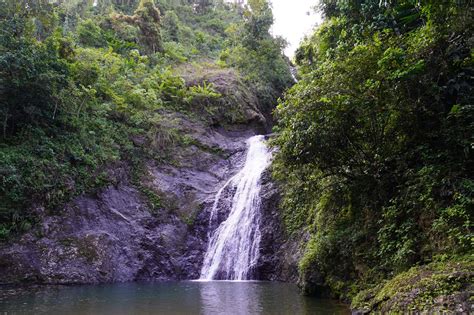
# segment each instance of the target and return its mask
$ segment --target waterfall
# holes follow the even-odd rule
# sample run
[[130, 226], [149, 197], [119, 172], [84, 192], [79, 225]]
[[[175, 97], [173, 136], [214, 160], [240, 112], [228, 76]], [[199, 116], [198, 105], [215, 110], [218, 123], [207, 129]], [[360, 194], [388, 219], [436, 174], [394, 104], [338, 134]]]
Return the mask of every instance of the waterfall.
[[260, 208], [261, 204], [260, 193], [260, 177], [270, 163], [271, 155], [266, 146], [263, 136], [254, 136], [247, 140], [248, 150], [243, 168], [222, 187], [216, 195], [210, 217], [210, 224], [220, 210], [219, 201], [223, 192], [228, 189], [235, 189], [231, 202], [229, 216], [214, 232], [210, 237], [208, 248], [205, 255], [200, 277], [201, 280], [249, 280], [252, 276], [251, 272], [256, 265], [259, 257], [259, 246], [261, 237], [260, 230]]

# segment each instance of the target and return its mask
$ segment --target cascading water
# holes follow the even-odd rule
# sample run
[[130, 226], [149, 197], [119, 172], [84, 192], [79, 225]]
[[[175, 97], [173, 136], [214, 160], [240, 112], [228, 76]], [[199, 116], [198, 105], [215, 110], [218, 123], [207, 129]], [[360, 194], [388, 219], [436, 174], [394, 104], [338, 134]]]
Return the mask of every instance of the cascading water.
[[210, 225], [220, 209], [219, 201], [223, 192], [234, 187], [235, 191], [231, 203], [229, 216], [210, 236], [209, 244], [201, 271], [200, 280], [250, 280], [251, 273], [259, 258], [259, 246], [261, 237], [260, 230], [260, 177], [269, 164], [272, 157], [266, 146], [263, 136], [255, 136], [247, 139], [248, 150], [243, 168], [222, 187], [216, 195], [210, 218]]

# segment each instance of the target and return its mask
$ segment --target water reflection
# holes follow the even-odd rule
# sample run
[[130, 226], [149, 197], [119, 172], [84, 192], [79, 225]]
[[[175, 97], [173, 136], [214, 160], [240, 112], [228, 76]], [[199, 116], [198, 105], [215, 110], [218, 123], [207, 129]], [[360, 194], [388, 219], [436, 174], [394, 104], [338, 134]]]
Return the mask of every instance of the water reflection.
[[20, 288], [16, 287], [0, 287], [0, 314], [12, 315], [17, 314], [72, 314], [76, 315], [107, 314], [121, 315], [130, 314], [138, 315], [147, 314], [162, 314], [166, 315], [191, 314], [227, 314], [231, 315], [250, 314], [272, 315], [277, 314], [349, 314], [348, 308], [329, 300], [323, 300], [304, 297], [299, 295], [295, 286], [289, 284], [262, 282], [231, 282], [219, 281], [215, 282], [144, 283], [134, 283], [111, 285], [79, 286], [33, 286]]
[[259, 314], [262, 312], [263, 308], [261, 304], [261, 290], [259, 290], [259, 285], [255, 282], [220, 282], [214, 281], [212, 282], [200, 282], [201, 308], [201, 314], [207, 315], [216, 314], [227, 314], [230, 312], [236, 315], [255, 314]]

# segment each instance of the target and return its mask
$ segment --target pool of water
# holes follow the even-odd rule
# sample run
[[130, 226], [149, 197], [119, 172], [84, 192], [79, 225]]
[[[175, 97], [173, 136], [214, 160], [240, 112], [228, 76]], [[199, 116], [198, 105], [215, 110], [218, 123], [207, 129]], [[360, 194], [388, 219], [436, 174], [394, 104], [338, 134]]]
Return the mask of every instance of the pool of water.
[[272, 315], [281, 314], [350, 314], [347, 306], [331, 300], [314, 298], [301, 296], [295, 286], [291, 284], [264, 282], [236, 282], [215, 281], [211, 282], [176, 282], [154, 283], [133, 283], [102, 285], [58, 286], [0, 287], [0, 315], [25, 314], [63, 314], [67, 315], [98, 314], [110, 314], [114, 315], [129, 314], [137, 315], [148, 314], [264, 314]]

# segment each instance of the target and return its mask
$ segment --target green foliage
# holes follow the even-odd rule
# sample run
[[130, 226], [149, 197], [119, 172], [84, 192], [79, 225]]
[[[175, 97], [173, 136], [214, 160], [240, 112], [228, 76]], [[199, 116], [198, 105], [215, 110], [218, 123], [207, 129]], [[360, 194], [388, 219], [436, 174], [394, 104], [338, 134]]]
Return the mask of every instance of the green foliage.
[[89, 19], [82, 22], [78, 27], [77, 33], [79, 42], [85, 46], [94, 47], [103, 47], [107, 46], [107, 42], [105, 37], [101, 28], [94, 23], [91, 19]]
[[71, 197], [101, 186], [106, 182], [111, 180], [100, 166], [104, 163], [116, 161], [120, 156], [117, 144], [124, 146], [129, 145], [128, 141], [121, 126], [100, 118], [84, 117], [82, 123], [91, 129], [80, 128], [73, 134], [63, 133], [52, 139], [40, 129], [30, 129], [21, 143], [2, 147], [0, 151], [0, 159], [2, 163], [2, 170], [0, 186], [0, 194], [2, 201], [0, 208], [0, 226], [4, 229], [24, 232], [26, 223], [30, 225], [36, 220], [34, 214], [24, 210], [29, 208], [47, 206], [49, 211]]
[[[198, 10], [197, 14], [191, 6], [178, 3], [162, 3], [162, 8], [164, 15], [161, 22], [162, 26], [163, 41], [165, 42], [165, 49], [169, 55], [170, 47], [174, 47], [178, 51], [178, 55], [184, 56], [188, 59], [207, 58], [215, 58], [223, 47], [228, 35], [224, 32], [228, 25], [232, 23], [240, 23], [242, 19], [238, 10], [232, 6], [222, 3], [215, 3], [212, 10]], [[181, 58], [176, 58], [178, 62], [182, 62]]]
[[172, 41], [177, 42], [179, 41], [180, 29], [181, 27], [179, 19], [175, 12], [171, 10], [165, 12], [165, 14], [163, 18], [162, 23], [163, 36], [165, 41]]
[[[155, 1], [150, 0], [102, 1], [94, 8], [93, 1], [24, 1], [0, 0], [0, 125], [2, 129], [0, 145], [0, 240], [29, 229], [43, 216], [59, 211], [63, 205], [77, 195], [93, 192], [105, 185], [114, 184], [119, 180], [114, 173], [117, 167], [132, 171], [131, 180], [149, 202], [152, 211], [166, 206], [164, 197], [139, 182], [144, 175], [143, 162], [149, 160], [172, 163], [172, 152], [184, 144], [182, 132], [169, 121], [171, 116], [187, 117], [211, 124], [240, 122], [245, 106], [253, 102], [247, 88], [239, 81], [236, 90], [222, 95], [206, 78], [187, 83], [175, 69], [187, 62], [201, 60], [198, 66], [235, 77], [235, 70], [218, 68], [214, 61], [224, 47], [229, 36], [225, 31], [231, 25], [243, 25], [242, 9], [219, 1], [203, 1], [195, 2], [167, 0]], [[201, 148], [216, 154], [222, 153], [214, 148], [208, 148], [199, 144]], [[191, 225], [193, 214], [184, 219]], [[281, 51], [275, 52], [275, 56], [281, 57]], [[198, 5], [198, 12], [192, 7]]]
[[306, 272], [321, 272], [335, 295], [350, 297], [360, 288], [370, 287], [382, 279], [416, 265], [430, 262], [434, 255], [443, 254], [451, 256], [472, 252], [473, 231], [472, 122], [472, 87], [465, 73], [472, 73], [472, 51], [467, 43], [472, 40], [472, 14], [460, 3], [427, 1], [418, 6], [412, 1], [386, 1], [386, 5], [379, 5], [379, 1], [322, 1], [322, 8], [327, 19], [299, 48], [296, 58], [301, 79], [285, 96], [276, 111], [279, 122], [275, 143], [279, 148], [274, 167], [274, 176], [282, 182], [284, 192], [283, 205], [285, 222], [289, 232], [304, 228], [311, 232], [312, 237], [300, 266], [303, 279], [312, 279]]
[[274, 38], [270, 35], [269, 31], [273, 21], [273, 16], [269, 3], [264, 0], [259, 1], [250, 2], [251, 10], [244, 11], [245, 21], [242, 25], [233, 25], [227, 29], [230, 39], [227, 49], [220, 55], [221, 64], [235, 67], [240, 70], [249, 84], [253, 86], [256, 93], [259, 96], [262, 108], [272, 108], [275, 102], [285, 89], [291, 86], [293, 82], [289, 68], [289, 63], [281, 53], [286, 43], [280, 38]]
[[137, 10], [134, 12], [134, 16], [132, 18], [138, 26], [141, 31], [140, 41], [142, 46], [146, 48], [144, 51], [147, 53], [154, 53], [163, 51], [160, 29], [160, 12], [154, 4], [154, 0], [140, 0]]
[[466, 290], [473, 280], [473, 276], [472, 271], [474, 264], [471, 257], [457, 257], [448, 261], [434, 262], [422, 267], [414, 267], [379, 285], [372, 289], [360, 292], [353, 300], [351, 307], [360, 310], [379, 312], [412, 312], [433, 311], [434, 306], [440, 307], [438, 300], [445, 297], [445, 305], [441, 305], [441, 310], [448, 306], [446, 302], [449, 301], [449, 297], [461, 294], [461, 290]]
[[4, 139], [9, 134], [15, 133], [27, 125], [50, 127], [57, 124], [57, 115], [61, 108], [61, 101], [56, 97], [67, 85], [67, 68], [63, 62], [56, 57], [61, 53], [60, 47], [56, 46], [53, 39], [43, 42], [38, 42], [32, 39], [33, 34], [29, 20], [18, 15], [10, 17], [5, 17], [0, 20], [0, 28], [4, 31], [0, 32], [0, 89], [1, 93], [0, 100], [2, 107], [0, 111], [0, 117], [2, 124], [2, 134]]

